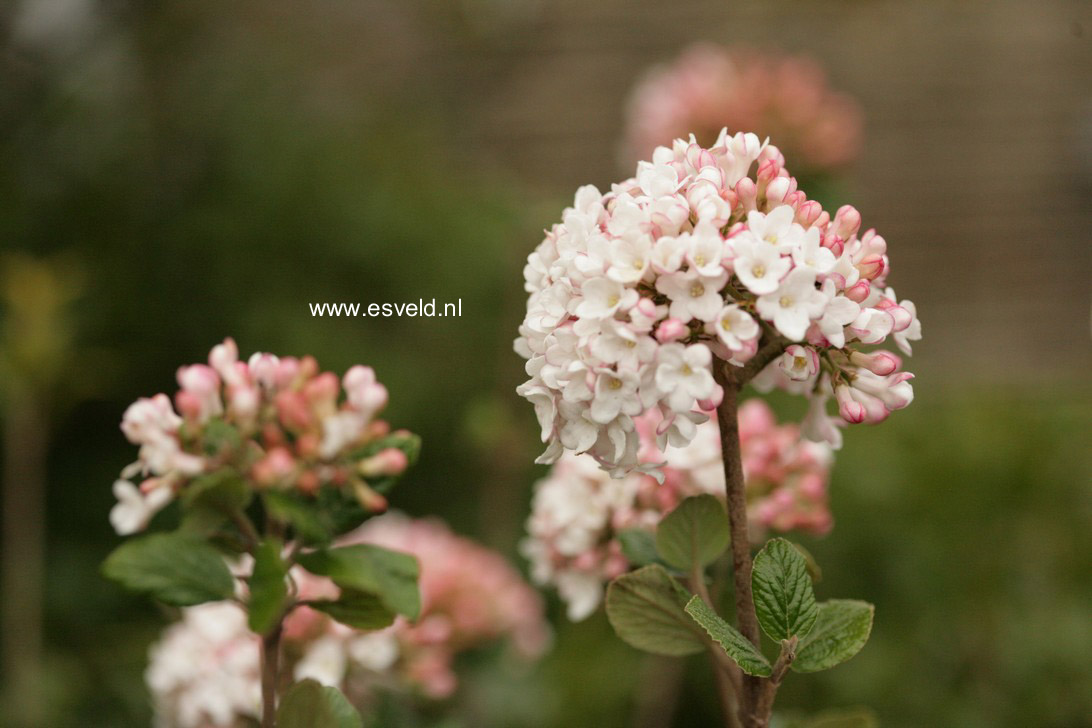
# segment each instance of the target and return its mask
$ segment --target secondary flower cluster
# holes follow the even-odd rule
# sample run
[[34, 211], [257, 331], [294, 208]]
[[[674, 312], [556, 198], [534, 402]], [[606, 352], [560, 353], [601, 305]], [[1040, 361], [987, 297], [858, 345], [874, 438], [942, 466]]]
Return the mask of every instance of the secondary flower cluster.
[[[368, 543], [415, 555], [420, 562], [421, 615], [414, 625], [400, 617], [390, 628], [362, 636], [306, 607], [294, 612], [284, 626], [290, 638], [306, 642], [295, 670], [296, 679], [312, 678], [329, 685], [344, 686], [350, 697], [366, 686], [368, 676], [353, 672], [356, 667], [372, 672], [385, 671], [432, 699], [451, 696], [457, 685], [452, 663], [457, 653], [500, 640], [509, 640], [516, 653], [526, 658], [538, 657], [547, 646], [549, 636], [540, 597], [500, 555], [453, 533], [439, 520], [412, 520], [395, 512], [369, 521], [341, 543]], [[318, 588], [335, 589], [331, 583]]]
[[[601, 601], [604, 583], [632, 567], [619, 542], [619, 533], [630, 528], [653, 532], [661, 519], [685, 497], [705, 493], [723, 497], [725, 487], [719, 432], [715, 419], [700, 425], [690, 445], [672, 450], [666, 457], [662, 485], [649, 475], [636, 473], [614, 480], [586, 456], [566, 454], [537, 485], [522, 551], [531, 563], [535, 582], [554, 585], [567, 603], [569, 619], [580, 620], [592, 613]], [[770, 408], [760, 399], [749, 399], [739, 410], [741, 449], [749, 513], [755, 540], [761, 537], [760, 529], [802, 530], [823, 534], [832, 526], [827, 497], [828, 473], [833, 457], [828, 445], [802, 440], [797, 425], [778, 425]], [[654, 410], [635, 419], [641, 442], [639, 458], [644, 463], [662, 463], [666, 455], [656, 446], [655, 432], [661, 416]]]
[[[132, 444], [140, 446], [138, 460], [126, 468], [113, 486], [118, 503], [111, 512], [110, 521], [121, 536], [143, 530], [153, 515], [168, 504], [195, 478], [228, 466], [246, 475], [254, 488], [289, 488], [311, 495], [327, 482], [350, 488], [367, 510], [382, 511], [386, 500], [367, 485], [366, 479], [400, 474], [407, 466], [407, 455], [396, 447], [385, 448], [362, 459], [354, 456], [361, 447], [391, 433], [388, 423], [373, 418], [386, 406], [388, 395], [370, 367], [353, 366], [340, 381], [332, 372], [321, 372], [314, 358], [279, 357], [259, 352], [240, 362], [236, 345], [230, 337], [210, 351], [208, 363], [180, 367], [177, 373], [178, 389], [173, 402], [165, 393], [137, 400], [124, 413], [121, 429]], [[141, 478], [137, 487], [131, 479]]]
[[534, 404], [547, 448], [538, 462], [555, 463], [564, 450], [589, 453], [615, 475], [655, 466], [638, 462], [639, 438], [633, 418], [650, 409], [660, 410], [657, 447], [687, 445], [722, 395], [711, 371], [716, 357], [740, 368], [762, 348], [782, 353], [767, 380], [786, 384], [814, 399], [804, 434], [840, 445], [840, 433], [823, 406], [832, 393], [846, 422], [879, 421], [912, 401], [911, 374], [899, 371], [900, 358], [886, 351], [866, 353], [860, 347], [881, 344], [891, 335], [906, 354], [921, 332], [912, 302], [898, 301], [886, 282], [889, 268], [885, 240], [871, 229], [861, 234], [861, 215], [845, 205], [832, 216], [798, 189], [778, 149], [745, 132], [730, 137], [724, 129], [711, 149], [680, 139], [655, 151], [652, 162], [640, 162], [635, 177], [615, 185], [606, 193], [585, 185], [528, 260], [524, 272], [529, 301], [515, 349], [526, 359], [529, 378], [517, 391]]
[[851, 163], [859, 153], [862, 122], [858, 105], [848, 96], [831, 90], [820, 65], [808, 57], [768, 55], [744, 48], [730, 49], [707, 43], [697, 43], [686, 50], [672, 64], [653, 68], [635, 87], [628, 106], [626, 135], [628, 159], [641, 159], [657, 146], [694, 131], [699, 142], [712, 143], [722, 126], [732, 130], [752, 130], [774, 138], [794, 164], [809, 172], [830, 172]]
[[[371, 520], [355, 532], [340, 539], [338, 544], [370, 543], [414, 554], [421, 565], [422, 614], [416, 625], [399, 618], [391, 627], [373, 632], [354, 631], [307, 607], [296, 607], [286, 619], [283, 628], [284, 654], [294, 680], [310, 678], [343, 690], [358, 706], [367, 703], [377, 687], [417, 691], [429, 698], [449, 697], [457, 685], [451, 662], [459, 652], [508, 639], [520, 657], [538, 657], [550, 639], [539, 596], [501, 556], [451, 532], [447, 527], [435, 520], [412, 520], [394, 512]], [[184, 609], [182, 620], [169, 628], [152, 649], [146, 681], [153, 695], [158, 725], [168, 728], [231, 728], [260, 714], [259, 638], [248, 631], [244, 609], [232, 602], [214, 602]], [[300, 600], [336, 598], [339, 590], [331, 581], [294, 567], [290, 574]], [[251, 567], [245, 560], [240, 569], [245, 574]]]

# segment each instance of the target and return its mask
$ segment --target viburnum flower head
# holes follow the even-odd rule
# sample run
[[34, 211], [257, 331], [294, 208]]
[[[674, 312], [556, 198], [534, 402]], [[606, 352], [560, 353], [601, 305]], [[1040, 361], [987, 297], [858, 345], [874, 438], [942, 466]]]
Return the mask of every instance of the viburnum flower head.
[[172, 401], [165, 393], [137, 400], [124, 413], [121, 429], [130, 442], [140, 447], [137, 461], [126, 467], [112, 488], [118, 501], [110, 514], [110, 522], [121, 536], [144, 530], [151, 518], [198, 478], [225, 469], [241, 475], [255, 488], [293, 489], [309, 497], [326, 485], [344, 490], [368, 511], [385, 511], [386, 501], [367, 481], [400, 474], [409, 465], [405, 451], [416, 449], [416, 437], [405, 431], [392, 432], [386, 422], [375, 417], [387, 405], [387, 391], [369, 367], [352, 366], [340, 380], [332, 372], [321, 372], [314, 357], [282, 357], [260, 352], [241, 362], [235, 342], [229, 338], [211, 350], [207, 363], [180, 367], [177, 373], [179, 388]]
[[872, 229], [861, 233], [861, 215], [846, 205], [832, 215], [798, 189], [779, 150], [754, 134], [722, 132], [712, 146], [704, 149], [692, 137], [655, 150], [651, 161], [639, 163], [634, 176], [603, 192], [585, 185], [529, 258], [524, 273], [529, 300], [515, 348], [527, 361], [528, 380], [517, 391], [533, 403], [547, 448], [538, 462], [555, 463], [564, 451], [586, 452], [616, 476], [635, 470], [655, 472], [656, 464], [639, 460], [635, 419], [648, 411], [658, 411], [657, 447], [686, 445], [721, 397], [713, 367], [764, 368], [753, 381], [761, 388], [779, 386], [813, 399], [803, 432], [838, 447], [841, 436], [824, 403], [833, 396], [844, 422], [879, 421], [912, 401], [911, 374], [899, 371], [901, 360], [889, 352], [865, 352], [862, 347], [883, 344], [890, 335], [905, 354], [922, 333], [913, 302], [898, 299], [886, 283], [889, 270], [886, 241]]

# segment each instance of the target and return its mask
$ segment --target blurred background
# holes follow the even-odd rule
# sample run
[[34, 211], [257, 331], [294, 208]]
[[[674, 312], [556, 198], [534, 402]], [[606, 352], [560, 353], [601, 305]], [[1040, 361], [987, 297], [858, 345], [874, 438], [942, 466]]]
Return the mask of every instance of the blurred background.
[[[117, 429], [122, 411], [135, 398], [174, 389], [174, 371], [230, 334], [244, 350], [315, 356], [329, 370], [370, 363], [391, 392], [390, 420], [423, 436], [423, 459], [392, 497], [412, 515], [442, 515], [456, 530], [516, 558], [539, 453], [532, 408], [513, 393], [524, 372], [510, 345], [523, 314], [522, 263], [581, 183], [607, 186], [632, 172], [620, 149], [629, 95], [651, 65], [670, 61], [696, 40], [808, 55], [826, 67], [830, 86], [855, 97], [864, 117], [859, 157], [823, 193], [831, 204], [853, 203], [889, 242], [894, 287], [917, 304], [925, 338], [915, 346], [916, 403], [878, 428], [851, 428], [833, 473], [835, 530], [824, 539], [800, 538], [825, 568], [819, 597], [855, 596], [878, 605], [873, 639], [853, 662], [809, 679], [788, 678], [778, 703], [787, 712], [867, 704], [885, 726], [1092, 726], [1092, 402], [1089, 283], [1092, 278], [1092, 6], [1080, 0], [915, 0], [676, 0], [667, 6], [650, 0], [335, 0], [324, 3], [95, 0], [15, 0], [0, 7], [0, 424], [3, 435], [3, 662], [0, 724], [7, 726], [145, 726], [152, 713], [142, 680], [148, 646], [171, 616], [101, 579], [97, 566], [118, 541], [107, 520], [113, 478], [136, 454]], [[638, 726], [666, 673], [683, 671], [678, 690], [661, 690], [674, 726], [717, 725], [717, 708], [702, 659], [675, 666], [640, 654], [614, 638], [602, 614], [569, 625], [551, 594], [556, 644], [542, 662], [520, 674], [498, 669], [486, 654], [464, 660], [459, 695], [434, 711], [476, 726]], [[397, 302], [462, 299], [462, 318], [312, 318], [308, 302]]]

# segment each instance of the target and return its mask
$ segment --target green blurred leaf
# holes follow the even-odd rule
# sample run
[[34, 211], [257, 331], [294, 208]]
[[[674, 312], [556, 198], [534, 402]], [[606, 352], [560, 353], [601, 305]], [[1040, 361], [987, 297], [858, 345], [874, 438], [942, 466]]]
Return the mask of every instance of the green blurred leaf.
[[263, 501], [268, 512], [276, 519], [290, 525], [296, 537], [306, 545], [326, 545], [335, 537], [335, 525], [329, 514], [323, 511], [316, 500], [294, 492], [270, 490], [262, 493]]
[[281, 698], [277, 713], [277, 725], [281, 728], [362, 728], [363, 721], [360, 715], [340, 691], [332, 687], [324, 686], [313, 680], [308, 679], [296, 684]]
[[219, 418], [212, 418], [201, 427], [202, 447], [206, 455], [214, 456], [220, 453], [238, 449], [241, 443], [242, 438], [236, 427]]
[[395, 618], [395, 613], [386, 607], [380, 598], [374, 594], [347, 588], [342, 590], [339, 600], [331, 601], [318, 600], [307, 602], [308, 606], [325, 613], [335, 620], [353, 628], [365, 630], [375, 630], [389, 626]]
[[655, 539], [658, 552], [668, 564], [686, 572], [695, 567], [702, 568], [717, 559], [728, 544], [730, 536], [729, 524], [724, 507], [718, 499], [711, 495], [704, 494], [686, 498], [673, 510], [664, 517], [658, 526]]
[[219, 552], [207, 543], [188, 534], [176, 533], [154, 534], [126, 542], [113, 551], [104, 562], [102, 569], [104, 575], [131, 590], [148, 594], [165, 603], [174, 606], [188, 606], [231, 598], [234, 593], [234, 580]]
[[609, 621], [620, 638], [634, 647], [653, 653], [674, 656], [693, 654], [705, 648], [698, 626], [683, 609], [690, 595], [659, 565], [650, 565], [618, 577], [609, 584], [606, 597], [606, 610]]
[[757, 616], [763, 630], [771, 639], [778, 641], [795, 636], [803, 638], [812, 628], [818, 615], [818, 608], [809, 576], [805, 557], [787, 540], [778, 538], [770, 540], [755, 558], [752, 575], [752, 585]]
[[376, 594], [386, 607], [411, 619], [416, 619], [420, 610], [420, 596], [417, 582], [419, 571], [417, 559], [411, 555], [393, 551], [369, 544], [359, 544], [340, 548], [320, 550], [300, 555], [297, 560], [302, 566], [313, 573], [329, 577], [340, 587]]
[[633, 566], [643, 566], [660, 561], [655, 542], [655, 536], [648, 530], [637, 528], [628, 528], [620, 531], [617, 536], [623, 554]]
[[191, 482], [182, 492], [180, 500], [185, 510], [205, 509], [221, 513], [229, 513], [245, 509], [250, 503], [253, 492], [233, 468], [225, 468], [200, 477]]
[[874, 606], [866, 602], [855, 600], [829, 600], [818, 605], [818, 617], [810, 633], [800, 642], [792, 669], [802, 673], [815, 672], [828, 669], [848, 660], [858, 653], [868, 640], [872, 626]]
[[693, 596], [684, 609], [709, 635], [712, 639], [719, 643], [731, 659], [747, 674], [766, 677], [772, 673], [772, 667], [766, 658], [751, 642], [732, 626], [721, 618], [698, 596]]
[[282, 544], [276, 540], [262, 541], [256, 549], [253, 572], [249, 580], [248, 623], [251, 631], [263, 636], [277, 624], [283, 612], [287, 595], [286, 579], [288, 568], [281, 555]]

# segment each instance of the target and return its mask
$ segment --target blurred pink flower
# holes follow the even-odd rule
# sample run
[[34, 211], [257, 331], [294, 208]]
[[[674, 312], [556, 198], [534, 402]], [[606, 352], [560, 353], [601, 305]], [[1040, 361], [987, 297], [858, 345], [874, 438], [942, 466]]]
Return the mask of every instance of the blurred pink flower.
[[727, 49], [710, 43], [696, 43], [685, 50], [673, 63], [652, 68], [634, 88], [627, 107], [625, 138], [625, 164], [649, 158], [654, 148], [693, 133], [702, 146], [710, 146], [725, 125], [730, 132], [751, 131], [773, 139], [798, 173], [833, 172], [853, 162], [860, 152], [862, 115], [853, 98], [829, 88], [824, 71], [816, 61], [808, 57], [765, 54], [746, 48]]

